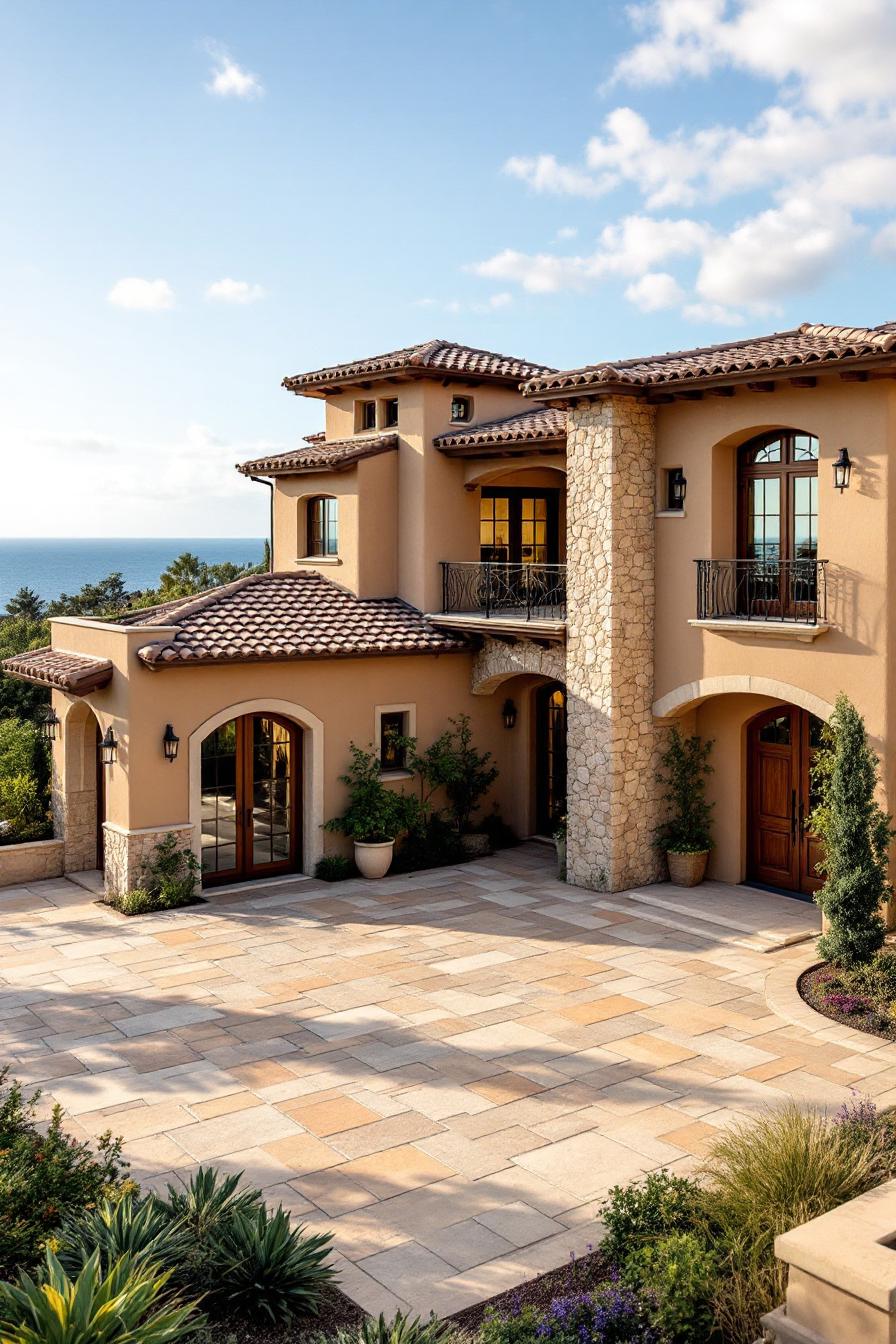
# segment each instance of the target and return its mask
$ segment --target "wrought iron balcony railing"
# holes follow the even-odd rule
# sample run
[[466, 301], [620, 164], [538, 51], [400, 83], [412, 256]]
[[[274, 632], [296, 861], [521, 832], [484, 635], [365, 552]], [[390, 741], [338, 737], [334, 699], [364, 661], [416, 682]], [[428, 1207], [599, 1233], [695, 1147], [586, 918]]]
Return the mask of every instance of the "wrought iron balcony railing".
[[755, 560], [726, 559], [722, 560], [697, 559], [697, 619], [703, 620], [777, 621], [813, 625], [827, 620], [826, 561], [811, 559], [774, 559]]
[[563, 620], [566, 616], [566, 566], [562, 564], [506, 563], [495, 561], [477, 562], [442, 562], [443, 614], [459, 614], [527, 620]]

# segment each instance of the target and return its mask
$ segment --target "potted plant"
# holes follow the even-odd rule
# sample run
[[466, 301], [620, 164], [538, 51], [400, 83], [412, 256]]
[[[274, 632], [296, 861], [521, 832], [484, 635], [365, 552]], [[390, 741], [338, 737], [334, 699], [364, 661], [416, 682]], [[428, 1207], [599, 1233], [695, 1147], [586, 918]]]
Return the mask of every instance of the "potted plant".
[[664, 772], [659, 777], [665, 788], [663, 798], [669, 809], [668, 819], [656, 829], [656, 844], [666, 853], [671, 881], [688, 888], [703, 881], [712, 844], [711, 831], [712, 804], [708, 803], [705, 795], [707, 778], [713, 771], [708, 759], [713, 743], [695, 735], [684, 738], [675, 726], [670, 731], [668, 746], [661, 759]]
[[415, 798], [387, 788], [382, 781], [380, 759], [373, 750], [365, 751], [352, 742], [350, 748], [352, 760], [347, 772], [338, 778], [349, 790], [349, 802], [343, 814], [325, 823], [325, 829], [341, 832], [353, 839], [355, 864], [364, 878], [381, 878], [387, 873], [392, 862], [396, 837], [410, 828], [414, 821], [417, 807]]
[[440, 787], [444, 789], [450, 819], [464, 851], [469, 858], [491, 853], [489, 834], [472, 832], [472, 817], [497, 777], [499, 769], [491, 764], [491, 753], [478, 751], [473, 744], [471, 723], [468, 715], [462, 714], [448, 722], [452, 725], [421, 755], [414, 754], [411, 764], [429, 790], [429, 797]]
[[564, 813], [558, 820], [553, 835], [556, 847], [558, 879], [566, 880], [567, 852], [567, 817]]

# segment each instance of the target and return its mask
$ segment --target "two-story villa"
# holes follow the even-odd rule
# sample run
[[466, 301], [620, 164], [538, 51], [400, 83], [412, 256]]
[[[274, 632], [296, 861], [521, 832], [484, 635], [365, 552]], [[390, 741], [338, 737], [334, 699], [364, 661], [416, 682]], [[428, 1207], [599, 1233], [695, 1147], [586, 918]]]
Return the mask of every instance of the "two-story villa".
[[391, 788], [407, 780], [388, 748], [395, 729], [429, 743], [459, 711], [470, 715], [478, 744], [493, 752], [501, 772], [494, 799], [519, 835], [549, 834], [564, 811], [569, 817], [569, 881], [597, 889], [621, 890], [663, 875], [651, 842], [658, 815], [657, 759], [671, 720], [714, 740], [716, 841], [712, 875], [805, 893], [817, 886], [813, 841], [807, 830], [810, 752], [841, 688], [855, 700], [883, 757], [886, 797], [896, 794], [889, 659], [895, 637], [886, 587], [894, 563], [890, 471], [896, 448], [896, 323], [870, 329], [813, 326], [713, 347], [562, 372], [441, 340], [288, 378], [287, 390], [324, 401], [325, 429], [291, 452], [240, 465], [240, 472], [271, 485], [272, 572], [110, 623], [70, 618], [53, 621], [51, 647], [7, 661], [6, 671], [52, 686], [60, 725], [54, 748], [54, 811], [68, 871], [104, 866], [109, 891], [133, 886], [145, 851], [171, 829], [190, 838], [208, 884], [312, 869], [332, 839], [320, 826], [340, 809], [349, 741], [377, 743]]

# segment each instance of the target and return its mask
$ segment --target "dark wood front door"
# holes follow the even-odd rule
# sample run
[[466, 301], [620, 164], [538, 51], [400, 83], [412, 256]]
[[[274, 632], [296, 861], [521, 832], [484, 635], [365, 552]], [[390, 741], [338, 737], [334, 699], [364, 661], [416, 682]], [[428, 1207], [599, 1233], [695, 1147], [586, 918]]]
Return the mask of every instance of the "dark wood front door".
[[204, 885], [267, 876], [296, 870], [300, 862], [300, 819], [301, 735], [293, 724], [275, 715], [256, 714], [234, 719], [218, 727], [202, 743], [202, 869]]
[[801, 709], [790, 706], [780, 706], [762, 713], [749, 725], [748, 748], [748, 877], [764, 884], [808, 895], [820, 888], [824, 879], [815, 870], [821, 856], [818, 839], [807, 829], [807, 819], [815, 802], [811, 792], [810, 769], [814, 752], [820, 743], [821, 720]]
[[538, 688], [535, 693], [536, 761], [536, 833], [549, 836], [554, 832], [560, 819], [566, 813], [566, 767], [567, 763], [566, 740], [567, 727], [566, 692], [561, 683], [552, 682]]

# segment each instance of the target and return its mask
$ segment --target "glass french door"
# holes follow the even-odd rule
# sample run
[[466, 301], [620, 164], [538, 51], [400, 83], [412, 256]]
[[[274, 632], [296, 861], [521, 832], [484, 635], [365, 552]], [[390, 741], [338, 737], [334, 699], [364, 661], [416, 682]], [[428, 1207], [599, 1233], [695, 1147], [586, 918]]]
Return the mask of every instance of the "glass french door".
[[255, 714], [231, 720], [215, 729], [202, 743], [202, 873], [204, 885], [293, 871], [300, 865], [299, 781], [301, 774], [301, 737], [295, 726], [275, 715]]
[[739, 559], [747, 563], [737, 568], [737, 601], [739, 614], [772, 618], [805, 617], [817, 599], [818, 517], [818, 440], [813, 436], [791, 430], [762, 436], [741, 448], [739, 467]]
[[557, 490], [527, 490], [523, 488], [484, 488], [481, 495], [480, 510], [480, 560], [513, 565], [552, 564], [557, 562], [559, 545], [558, 525], [559, 499]]
[[567, 703], [565, 687], [554, 681], [536, 689], [535, 696], [536, 766], [536, 832], [541, 835], [552, 835], [566, 810], [567, 780]]

